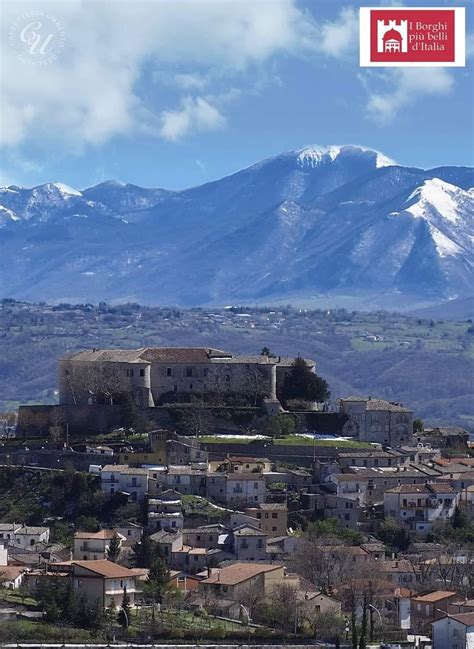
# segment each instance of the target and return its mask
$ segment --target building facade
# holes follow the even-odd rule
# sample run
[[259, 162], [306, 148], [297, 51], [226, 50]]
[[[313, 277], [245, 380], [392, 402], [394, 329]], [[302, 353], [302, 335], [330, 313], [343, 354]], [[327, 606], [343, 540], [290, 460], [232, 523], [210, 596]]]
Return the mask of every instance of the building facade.
[[413, 439], [413, 411], [398, 403], [379, 399], [356, 397], [340, 399], [340, 412], [347, 415], [349, 419], [344, 425], [343, 430], [344, 434], [356, 437], [361, 441], [377, 442], [384, 446], [395, 447], [411, 444]]
[[[252, 400], [258, 396], [276, 399], [278, 387], [282, 384], [294, 360], [265, 356], [235, 356], [229, 352], [211, 348], [171, 348], [145, 348], [134, 350], [87, 350], [59, 360], [59, 404], [86, 404], [103, 403], [112, 405], [128, 394], [139, 407], [151, 407], [160, 403], [164, 394], [175, 393], [205, 394], [210, 393], [246, 393]], [[311, 368], [315, 366], [313, 361], [307, 361]]]

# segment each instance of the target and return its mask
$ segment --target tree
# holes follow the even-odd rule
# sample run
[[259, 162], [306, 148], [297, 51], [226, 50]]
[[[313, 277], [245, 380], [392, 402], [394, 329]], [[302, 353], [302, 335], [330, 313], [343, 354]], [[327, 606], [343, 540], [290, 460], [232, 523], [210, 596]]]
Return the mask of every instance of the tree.
[[303, 358], [297, 357], [293, 362], [290, 370], [284, 381], [281, 393], [282, 400], [300, 399], [311, 401], [323, 402], [328, 400], [330, 396], [329, 386], [325, 380], [315, 374]]
[[264, 346], [261, 351], [261, 355], [264, 356], [266, 356], [270, 358], [275, 358], [275, 354], [273, 354], [269, 348], [270, 347]]
[[161, 603], [164, 595], [167, 589], [170, 578], [170, 573], [168, 568], [164, 562], [160, 557], [156, 557], [150, 567], [147, 579], [144, 586], [144, 598], [152, 603], [152, 611], [153, 621], [155, 618], [155, 607], [156, 603]]
[[133, 562], [136, 567], [145, 568], [150, 568], [156, 559], [159, 558], [159, 547], [148, 535], [144, 535], [141, 541], [134, 544], [132, 548], [133, 555]]
[[207, 434], [212, 428], [213, 422], [213, 418], [208, 408], [206, 408], [201, 402], [196, 402], [191, 405], [183, 407], [183, 413], [179, 420], [180, 428], [187, 434], [194, 435]]
[[109, 546], [107, 550], [107, 559], [115, 563], [117, 563], [120, 557], [121, 553], [121, 541], [117, 533], [115, 532], [110, 542]]
[[424, 428], [424, 424], [423, 420], [419, 419], [415, 419], [414, 421], [413, 419], [413, 433], [422, 432], [423, 432]]
[[123, 590], [123, 595], [121, 607], [119, 611], [118, 618], [119, 623], [124, 629], [128, 629], [130, 621], [130, 615], [131, 611], [130, 602], [130, 598], [128, 595], [126, 585]]
[[289, 436], [294, 433], [296, 429], [294, 418], [290, 415], [286, 415], [280, 412], [279, 414], [269, 418], [265, 426], [265, 432], [276, 438]]
[[268, 394], [269, 381], [264, 371], [256, 365], [252, 365], [244, 372], [242, 376], [241, 391], [249, 400], [254, 407]]

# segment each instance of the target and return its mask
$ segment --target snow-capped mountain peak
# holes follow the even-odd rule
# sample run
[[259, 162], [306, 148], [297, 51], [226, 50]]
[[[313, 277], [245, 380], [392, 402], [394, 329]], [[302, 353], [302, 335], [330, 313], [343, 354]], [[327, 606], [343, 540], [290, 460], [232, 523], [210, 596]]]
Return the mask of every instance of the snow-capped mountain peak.
[[443, 217], [455, 224], [459, 219], [458, 209], [459, 207], [459, 199], [464, 194], [469, 194], [458, 187], [437, 178], [433, 178], [427, 180], [408, 197], [407, 203], [413, 203], [405, 210], [410, 213], [416, 218], [429, 217], [429, 212], [433, 208]]
[[82, 196], [81, 192], [71, 187], [70, 186], [60, 182], [51, 183], [51, 184], [58, 189], [60, 193], [66, 196], [70, 195], [77, 196]]
[[335, 145], [323, 146], [311, 145], [295, 151], [298, 163], [302, 166], [316, 167], [323, 163], [330, 162], [334, 162], [341, 154], [345, 156], [365, 154], [374, 159], [376, 168], [396, 165], [397, 163], [383, 154], [369, 148], [356, 145]]
[[310, 146], [282, 153], [216, 181], [178, 192], [110, 181], [79, 191], [57, 182], [30, 188], [11, 187], [0, 191], [0, 285], [8, 286], [10, 295], [23, 299], [65, 301], [133, 300], [138, 302], [195, 305], [255, 300], [269, 304], [281, 299], [303, 298], [319, 292], [348, 295], [401, 293], [425, 298], [472, 294], [474, 275], [472, 256], [474, 197], [474, 169], [444, 166], [429, 170], [403, 167], [375, 150], [350, 145], [324, 147]]

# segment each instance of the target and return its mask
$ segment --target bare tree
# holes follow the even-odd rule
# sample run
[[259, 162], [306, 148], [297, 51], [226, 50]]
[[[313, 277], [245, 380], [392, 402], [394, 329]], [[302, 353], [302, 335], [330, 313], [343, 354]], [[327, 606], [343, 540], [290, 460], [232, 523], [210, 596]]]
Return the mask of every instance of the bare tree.
[[249, 365], [249, 367], [243, 372], [241, 382], [241, 391], [249, 400], [254, 407], [261, 399], [269, 394], [269, 382], [268, 377], [262, 369], [257, 365]]

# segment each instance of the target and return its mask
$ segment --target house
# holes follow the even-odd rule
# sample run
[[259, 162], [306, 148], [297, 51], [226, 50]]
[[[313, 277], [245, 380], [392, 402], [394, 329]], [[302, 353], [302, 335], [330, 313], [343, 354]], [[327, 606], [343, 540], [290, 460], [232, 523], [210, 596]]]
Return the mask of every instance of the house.
[[159, 496], [163, 489], [171, 489], [183, 495], [193, 495], [206, 496], [207, 466], [175, 465], [169, 465], [166, 469], [160, 470], [150, 469], [150, 494], [154, 496]]
[[[202, 394], [215, 393], [248, 393], [251, 388], [255, 394], [276, 400], [277, 389], [283, 382], [291, 367], [293, 359], [274, 358], [266, 355], [250, 356], [235, 356], [229, 352], [207, 347], [189, 348], [170, 347], [166, 348], [144, 348], [132, 350], [93, 349], [83, 351], [59, 360], [59, 404], [84, 405], [122, 403], [126, 394], [140, 407], [151, 407], [161, 404], [167, 394], [180, 393]], [[314, 361], [307, 360], [308, 365], [314, 370]]]
[[125, 539], [124, 543], [131, 545], [135, 543], [140, 541], [143, 535], [143, 526], [136, 523], [128, 522], [123, 523], [115, 526], [114, 529], [117, 533], [124, 537]]
[[432, 622], [432, 629], [433, 649], [472, 649], [474, 646], [474, 612], [448, 615]]
[[452, 518], [459, 503], [460, 495], [450, 484], [435, 483], [420, 485], [414, 485], [404, 484], [387, 490], [384, 495], [384, 515], [394, 518], [398, 521], [406, 523], [414, 532], [421, 536], [426, 534], [430, 531], [434, 521], [446, 521]]
[[248, 525], [242, 525], [233, 530], [234, 544], [234, 552], [238, 561], [264, 561], [267, 557], [266, 549], [267, 541], [267, 534], [255, 527]]
[[339, 521], [340, 526], [348, 529], [359, 530], [359, 524], [364, 508], [360, 505], [358, 501], [351, 498], [342, 497], [335, 494], [325, 494], [324, 499], [324, 518], [333, 518]]
[[270, 538], [277, 536], [282, 536], [286, 534], [288, 523], [288, 509], [286, 504], [280, 503], [267, 503], [263, 502], [255, 506], [245, 508], [244, 513], [248, 516], [255, 519], [254, 525], [263, 532]]
[[241, 456], [229, 456], [223, 460], [214, 460], [209, 463], [209, 471], [214, 472], [243, 473], [266, 473], [271, 471], [272, 463], [268, 458], [260, 458]]
[[86, 453], [103, 455], [111, 457], [115, 454], [113, 448], [106, 446], [94, 446], [86, 445]]
[[177, 531], [162, 531], [156, 532], [150, 535], [150, 539], [158, 545], [161, 555], [168, 566], [171, 566], [173, 562], [173, 555], [183, 548], [183, 535], [181, 530]]
[[182, 530], [184, 544], [194, 547], [200, 547], [208, 549], [215, 549], [225, 544], [229, 534], [227, 528], [221, 524], [209, 524], [194, 528]]
[[2, 566], [0, 569], [0, 587], [8, 589], [18, 589], [22, 584], [23, 579], [25, 572], [25, 568], [21, 566], [15, 566]]
[[341, 615], [342, 605], [340, 600], [335, 597], [322, 592], [316, 589], [310, 587], [309, 589], [299, 589], [296, 594], [300, 616], [312, 612], [327, 614]]
[[433, 621], [442, 618], [447, 614], [450, 603], [459, 599], [459, 594], [454, 591], [433, 591], [423, 595], [419, 595], [411, 598], [411, 621], [412, 627], [416, 632], [425, 633], [429, 631], [430, 625]]
[[285, 579], [285, 570], [283, 566], [262, 563], [244, 562], [237, 562], [220, 568], [210, 569], [208, 577], [200, 582], [198, 591], [207, 599], [222, 599], [240, 603], [250, 589], [263, 597], [271, 592], [274, 587], [283, 583]]
[[106, 560], [99, 560], [95, 561], [72, 561], [71, 566], [71, 576], [73, 589], [78, 596], [85, 595], [90, 602], [98, 600], [105, 609], [112, 604], [120, 607], [125, 588], [130, 600], [130, 605], [135, 607], [135, 600], [141, 591], [140, 582], [146, 574], [146, 570], [140, 569], [130, 569]]
[[357, 437], [360, 441], [377, 442], [383, 446], [396, 447], [411, 443], [413, 438], [413, 411], [399, 403], [378, 399], [358, 397], [348, 397], [340, 400], [339, 404], [340, 413], [348, 416], [348, 420], [343, 426], [343, 434]]
[[257, 504], [265, 502], [266, 494], [266, 486], [265, 479], [261, 473], [243, 473], [221, 474], [208, 474], [206, 485], [206, 496], [212, 500], [231, 505], [252, 504]]
[[10, 545], [20, 548], [27, 549], [33, 549], [42, 544], [47, 544], [49, 541], [50, 531], [49, 527], [35, 526], [22, 526], [15, 531], [10, 540]]
[[104, 494], [111, 496], [118, 492], [128, 494], [131, 501], [135, 502], [143, 500], [148, 491], [148, 470], [143, 468], [131, 467], [127, 465], [105, 465], [101, 471], [101, 489]]
[[159, 497], [149, 499], [148, 504], [148, 530], [151, 532], [163, 530], [169, 530], [182, 529], [184, 520], [182, 505], [182, 497], [180, 493], [174, 490], [166, 490], [159, 495]]
[[7, 541], [13, 540], [15, 533], [23, 527], [22, 524], [12, 523], [0, 523], [0, 541], [6, 540]]
[[106, 530], [108, 529], [93, 533], [79, 531], [74, 534], [73, 549], [73, 559], [86, 561], [97, 560], [103, 560], [108, 558], [108, 550], [112, 540], [116, 535], [121, 547], [126, 539], [123, 535], [119, 534], [114, 530]]
[[188, 593], [197, 589], [201, 580], [201, 578], [196, 575], [192, 575], [182, 571], [178, 570], [170, 570], [170, 578], [168, 582], [168, 587], [176, 589], [184, 593]]

